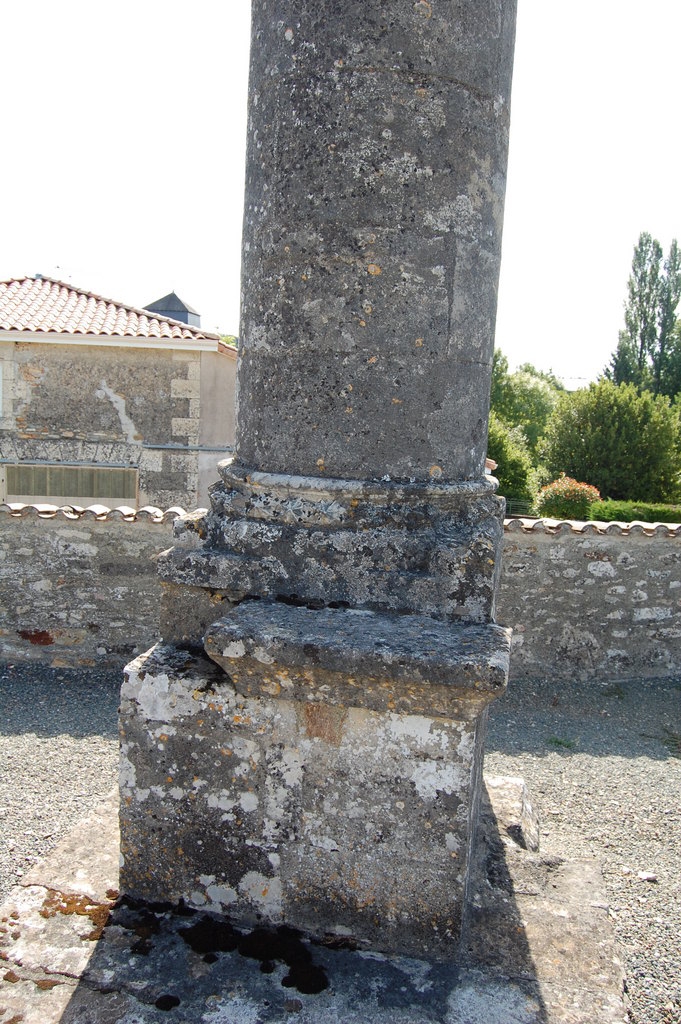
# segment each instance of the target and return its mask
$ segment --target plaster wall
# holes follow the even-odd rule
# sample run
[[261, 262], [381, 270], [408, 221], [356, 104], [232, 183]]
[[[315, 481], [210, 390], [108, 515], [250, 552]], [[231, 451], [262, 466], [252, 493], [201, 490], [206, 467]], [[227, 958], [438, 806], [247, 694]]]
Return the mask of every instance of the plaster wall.
[[237, 355], [235, 350], [224, 352], [201, 352], [200, 400], [201, 404], [200, 444], [203, 449], [198, 455], [198, 491], [197, 506], [206, 508], [210, 506], [209, 487], [218, 481], [217, 462], [233, 450], [235, 435], [235, 404]]
[[[632, 527], [620, 533], [596, 533], [592, 523], [557, 533], [542, 524], [526, 530], [517, 519], [506, 522], [502, 573], [497, 608], [497, 621], [514, 628], [510, 680], [546, 676], [567, 682], [571, 679], [654, 678], [681, 672], [681, 529]], [[0, 656], [61, 665], [115, 663], [121, 666], [137, 651], [144, 651], [158, 640], [161, 585], [156, 572], [157, 555], [173, 543], [171, 514], [155, 519], [140, 513], [130, 522], [114, 513], [99, 521], [92, 516], [40, 518], [34, 509], [24, 509], [25, 515], [11, 515], [0, 505]]]

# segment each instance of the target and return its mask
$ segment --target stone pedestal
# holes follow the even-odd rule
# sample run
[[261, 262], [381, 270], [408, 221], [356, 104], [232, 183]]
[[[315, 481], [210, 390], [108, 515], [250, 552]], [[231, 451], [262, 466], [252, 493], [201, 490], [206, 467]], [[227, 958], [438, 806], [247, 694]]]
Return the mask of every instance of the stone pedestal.
[[479, 793], [487, 706], [506, 688], [511, 634], [492, 621], [504, 508], [488, 480], [447, 485], [325, 481], [245, 471], [223, 463], [211, 513], [178, 521], [177, 544], [160, 559], [166, 589], [163, 624], [167, 643], [129, 665], [121, 706], [123, 890], [140, 899], [184, 901], [245, 923], [284, 921], [313, 934], [407, 955], [453, 956], [461, 930]]
[[122, 889], [139, 899], [180, 901], [230, 915], [239, 923], [284, 922], [312, 933], [392, 952], [451, 958], [461, 933], [479, 792], [487, 705], [506, 687], [510, 634], [493, 621], [504, 512], [484, 469], [502, 216], [515, 0], [367, 3], [254, 0], [236, 458], [221, 465], [209, 512], [178, 522], [175, 546], [161, 557], [163, 644], [127, 667], [122, 702]]
[[186, 901], [246, 924], [287, 922], [315, 936], [401, 954], [447, 958], [455, 954], [461, 929], [478, 804], [486, 707], [505, 688], [509, 646], [508, 632], [497, 626], [452, 626], [424, 616], [406, 616], [398, 621], [372, 612], [319, 611], [247, 601], [209, 631], [205, 646], [217, 664], [162, 646], [128, 665], [122, 696], [122, 818], [123, 890], [140, 899]]

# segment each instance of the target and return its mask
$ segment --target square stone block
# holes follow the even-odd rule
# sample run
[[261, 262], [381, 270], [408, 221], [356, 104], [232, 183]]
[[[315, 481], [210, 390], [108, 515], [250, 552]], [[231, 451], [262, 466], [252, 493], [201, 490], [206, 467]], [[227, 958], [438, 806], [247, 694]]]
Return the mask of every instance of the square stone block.
[[323, 691], [307, 700], [302, 693], [244, 695], [212, 660], [167, 646], [157, 646], [127, 666], [121, 704], [121, 889], [129, 895], [151, 901], [183, 902], [222, 914], [243, 925], [285, 922], [318, 937], [331, 936], [388, 952], [450, 959], [458, 950], [481, 775], [485, 708], [467, 720], [442, 715], [375, 710], [355, 702], [325, 701]]

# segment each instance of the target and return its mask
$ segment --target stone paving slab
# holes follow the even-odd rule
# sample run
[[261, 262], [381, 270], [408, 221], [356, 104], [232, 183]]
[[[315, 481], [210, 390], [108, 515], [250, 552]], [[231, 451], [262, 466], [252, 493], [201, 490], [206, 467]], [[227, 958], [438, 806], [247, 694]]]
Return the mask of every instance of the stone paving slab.
[[622, 976], [601, 890], [598, 866], [592, 863], [567, 863], [524, 850], [511, 836], [519, 838], [518, 793], [489, 786], [494, 806], [484, 805], [469, 926], [459, 966], [311, 944], [287, 929], [238, 932], [197, 912], [130, 904], [116, 898], [117, 825], [115, 797], [110, 798], [16, 888], [0, 912], [0, 1024], [265, 1024], [296, 1021], [302, 1024], [569, 1024], [625, 1024]]

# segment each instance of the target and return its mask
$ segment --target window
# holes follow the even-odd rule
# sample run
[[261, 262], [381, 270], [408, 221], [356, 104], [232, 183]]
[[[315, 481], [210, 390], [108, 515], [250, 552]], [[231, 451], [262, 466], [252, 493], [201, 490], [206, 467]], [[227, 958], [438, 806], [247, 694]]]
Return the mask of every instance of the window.
[[34, 463], [5, 465], [5, 491], [4, 500], [30, 502], [38, 500], [63, 503], [88, 504], [109, 504], [113, 502], [137, 502], [138, 486], [138, 472], [136, 468], [122, 467]]

